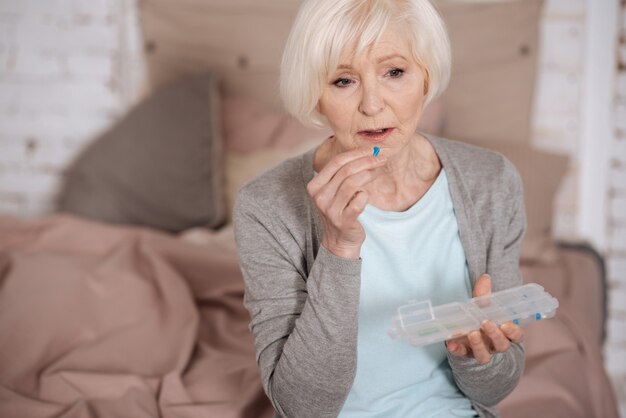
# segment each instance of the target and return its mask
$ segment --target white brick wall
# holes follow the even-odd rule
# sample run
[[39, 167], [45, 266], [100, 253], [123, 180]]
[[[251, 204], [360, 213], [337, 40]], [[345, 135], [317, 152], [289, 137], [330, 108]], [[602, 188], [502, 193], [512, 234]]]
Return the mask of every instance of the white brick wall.
[[27, 217], [38, 216], [52, 211], [51, 205], [60, 183], [60, 173], [86, 144], [123, 114], [141, 93], [145, 79], [145, 69], [141, 52], [142, 44], [133, 0], [0, 0], [0, 212], [18, 214]]
[[[610, 206], [610, 217], [613, 222], [619, 225], [626, 226], [626, 195], [621, 194], [609, 197]], [[620, 169], [620, 179], [623, 174]], [[614, 172], [618, 172], [618, 170], [614, 170]]]
[[546, 0], [543, 12], [543, 17], [540, 28], [541, 36], [539, 63], [533, 115], [532, 138], [533, 145], [540, 149], [571, 156], [571, 164], [554, 202], [555, 214], [553, 225], [553, 234], [562, 239], [576, 239], [578, 170], [577, 157], [580, 135], [580, 103], [584, 65], [583, 58], [585, 27], [585, 0]]
[[605, 362], [611, 376], [617, 396], [619, 400], [622, 417], [626, 417], [626, 284], [626, 2], [621, 1], [622, 10], [618, 35], [618, 65], [615, 83], [616, 88], [615, 97], [615, 137], [612, 145], [611, 156], [610, 187], [607, 194], [608, 203], [609, 247], [607, 258], [607, 265], [611, 288], [610, 295], [609, 314], [611, 321], [605, 353]]
[[[616, 128], [622, 131], [626, 132], [626, 97], [620, 97], [617, 102], [615, 110], [616, 124]], [[624, 83], [622, 82], [620, 86]]]

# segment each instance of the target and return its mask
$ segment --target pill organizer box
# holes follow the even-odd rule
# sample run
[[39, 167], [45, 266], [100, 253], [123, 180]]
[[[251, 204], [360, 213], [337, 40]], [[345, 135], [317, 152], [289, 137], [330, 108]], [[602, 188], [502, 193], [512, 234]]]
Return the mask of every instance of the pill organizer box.
[[455, 302], [433, 307], [430, 300], [411, 302], [398, 308], [397, 315], [392, 318], [392, 326], [388, 334], [395, 339], [402, 339], [414, 346], [422, 346], [465, 335], [480, 328], [480, 324], [485, 320], [490, 320], [499, 325], [510, 321], [523, 326], [530, 322], [553, 317], [559, 305], [558, 300], [545, 291], [543, 287], [537, 284], [532, 283], [517, 287], [497, 292], [484, 296], [473, 298], [464, 303]]

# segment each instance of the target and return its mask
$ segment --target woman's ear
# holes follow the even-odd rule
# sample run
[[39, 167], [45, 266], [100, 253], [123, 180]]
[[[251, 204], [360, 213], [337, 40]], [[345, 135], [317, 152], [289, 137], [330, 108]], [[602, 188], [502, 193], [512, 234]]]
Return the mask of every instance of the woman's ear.
[[315, 107], [315, 112], [317, 113], [317, 117], [320, 118], [320, 121], [325, 119], [325, 115], [322, 113], [322, 109], [321, 102], [319, 99]]
[[429, 75], [428, 70], [424, 67], [422, 67], [423, 75], [424, 73], [424, 79], [423, 94], [425, 97], [428, 93], [429, 89]]

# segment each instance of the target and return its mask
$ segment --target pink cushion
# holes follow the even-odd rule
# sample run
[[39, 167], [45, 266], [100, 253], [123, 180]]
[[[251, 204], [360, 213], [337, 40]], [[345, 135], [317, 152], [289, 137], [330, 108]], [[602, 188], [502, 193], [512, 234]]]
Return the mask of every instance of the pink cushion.
[[287, 149], [295, 147], [299, 143], [313, 139], [327, 137], [328, 131], [320, 129], [306, 127], [284, 113], [279, 112], [248, 99], [230, 98], [224, 98], [222, 102], [223, 124], [226, 148], [226, 152], [247, 153], [264, 149]]

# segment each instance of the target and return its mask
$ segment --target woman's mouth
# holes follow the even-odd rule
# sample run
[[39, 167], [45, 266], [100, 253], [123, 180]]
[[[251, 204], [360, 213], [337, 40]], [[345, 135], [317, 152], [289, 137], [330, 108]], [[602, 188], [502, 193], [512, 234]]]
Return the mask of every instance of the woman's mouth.
[[369, 130], [359, 131], [357, 134], [371, 141], [376, 142], [380, 142], [384, 140], [388, 136], [393, 132], [393, 128], [381, 128], [383, 129]]

